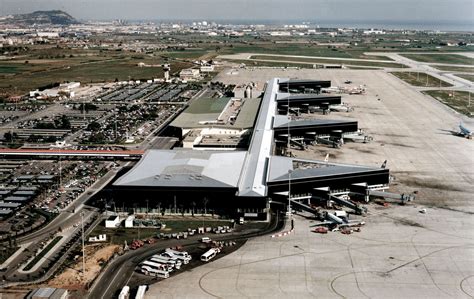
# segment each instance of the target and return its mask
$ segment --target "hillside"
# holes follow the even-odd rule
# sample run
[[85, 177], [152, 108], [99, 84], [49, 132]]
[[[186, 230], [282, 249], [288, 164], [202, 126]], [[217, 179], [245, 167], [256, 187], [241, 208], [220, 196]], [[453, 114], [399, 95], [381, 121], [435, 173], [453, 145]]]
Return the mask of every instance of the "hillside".
[[32, 13], [26, 14], [21, 14], [8, 16], [0, 18], [0, 24], [21, 25], [31, 25], [35, 24], [48, 25], [67, 25], [80, 23], [76, 19], [67, 13], [63, 11], [59, 10], [52, 10], [50, 11], [37, 11]]

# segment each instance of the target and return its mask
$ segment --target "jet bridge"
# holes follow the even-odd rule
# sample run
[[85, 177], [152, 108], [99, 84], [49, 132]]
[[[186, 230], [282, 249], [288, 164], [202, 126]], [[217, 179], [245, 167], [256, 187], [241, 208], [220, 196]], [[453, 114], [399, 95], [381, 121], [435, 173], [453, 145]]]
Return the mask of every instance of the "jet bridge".
[[347, 199], [349, 192], [345, 191], [335, 192], [331, 191], [329, 187], [324, 187], [322, 188], [314, 188], [312, 193], [314, 197], [324, 200], [328, 201], [332, 201], [349, 208], [355, 211], [359, 215], [367, 213], [367, 209]]
[[357, 183], [350, 186], [351, 193], [365, 196], [365, 201], [368, 202], [370, 201], [370, 198], [378, 197], [383, 199], [388, 202], [396, 202], [401, 204], [405, 204], [408, 202], [415, 200], [415, 194], [407, 194], [401, 193], [403, 194], [394, 193], [385, 191], [389, 187], [386, 185], [369, 185], [366, 183]]

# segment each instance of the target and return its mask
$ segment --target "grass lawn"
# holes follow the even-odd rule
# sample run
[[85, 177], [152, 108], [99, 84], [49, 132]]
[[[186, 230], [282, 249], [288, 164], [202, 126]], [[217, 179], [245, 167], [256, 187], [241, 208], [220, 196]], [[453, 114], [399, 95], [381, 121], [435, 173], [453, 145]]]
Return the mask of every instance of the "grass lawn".
[[[458, 112], [466, 115], [470, 117], [474, 116], [474, 97], [471, 101], [471, 105], [469, 107], [469, 93], [462, 91], [454, 91], [450, 90], [450, 91], [431, 90], [429, 91], [425, 91], [424, 93], [429, 95], [452, 108]], [[473, 96], [471, 93], [471, 97]]]
[[135, 239], [146, 239], [155, 236], [160, 233], [166, 233], [185, 232], [189, 228], [194, 229], [198, 227], [215, 227], [219, 226], [230, 225], [231, 221], [221, 220], [187, 220], [162, 220], [161, 222], [166, 224], [166, 228], [162, 229], [141, 227], [139, 228], [124, 228], [123, 226], [116, 229], [105, 228], [102, 224], [97, 226], [91, 233], [90, 236], [96, 236], [100, 234], [107, 234], [107, 241], [116, 244], [123, 245], [125, 241], [129, 244]]
[[349, 65], [380, 67], [400, 68], [404, 68], [405, 66], [401, 64], [395, 63], [378, 62], [359, 60], [361, 61], [340, 60], [324, 59], [314, 58], [294, 57], [274, 56], [258, 55], [254, 55], [249, 58], [260, 60], [283, 61], [287, 61], [302, 62], [316, 64], [338, 64]]
[[314, 43], [290, 43], [280, 42], [276, 43], [268, 42], [257, 42], [259, 43], [235, 44], [231, 47], [224, 47], [218, 54], [220, 55], [242, 53], [260, 53], [264, 54], [287, 55], [314, 56], [345, 58], [367, 59], [378, 60], [392, 60], [391, 58], [384, 56], [380, 56], [364, 55], [364, 52], [370, 52], [370, 49], [365, 47], [351, 48], [347, 47], [339, 48], [333, 48], [326, 45], [318, 45]]
[[392, 72], [391, 74], [395, 75], [395, 76], [404, 81], [414, 86], [435, 87], [448, 87], [452, 86], [451, 84], [427, 74], [428, 73], [416, 72]]
[[474, 82], [474, 74], [454, 74], [457, 76], [463, 78], [472, 82]]
[[312, 68], [312, 64], [303, 64], [295, 62], [288, 63], [284, 62], [261, 61], [241, 60], [232, 60], [224, 59], [228, 61], [237, 63], [242, 64], [242, 63], [250, 67], [254, 66], [255, 67], [291, 67], [308, 68]]
[[474, 65], [474, 59], [467, 57], [463, 55], [453, 54], [400, 54], [403, 56], [410, 59], [421, 62], [432, 63], [458, 64]]
[[474, 73], [474, 67], [470, 67], [452, 66], [434, 65], [432, 66], [443, 71], [462, 72]]

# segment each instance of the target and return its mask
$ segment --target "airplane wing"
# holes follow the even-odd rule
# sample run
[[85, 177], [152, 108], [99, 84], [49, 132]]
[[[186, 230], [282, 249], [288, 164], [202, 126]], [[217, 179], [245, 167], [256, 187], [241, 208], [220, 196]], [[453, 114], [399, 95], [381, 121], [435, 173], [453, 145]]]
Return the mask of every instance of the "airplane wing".
[[310, 225], [310, 227], [324, 226], [336, 224], [335, 222], [329, 221], [325, 221], [321, 222]]

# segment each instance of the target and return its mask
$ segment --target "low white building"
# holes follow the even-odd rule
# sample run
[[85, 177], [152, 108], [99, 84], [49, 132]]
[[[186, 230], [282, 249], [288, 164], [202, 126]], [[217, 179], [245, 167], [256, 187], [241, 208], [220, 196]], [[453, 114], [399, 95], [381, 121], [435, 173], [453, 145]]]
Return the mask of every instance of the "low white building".
[[213, 72], [215, 67], [213, 66], [215, 65], [204, 65], [200, 67], [200, 72], [204, 73], [205, 72]]
[[131, 215], [127, 217], [125, 221], [125, 228], [133, 228], [134, 224], [135, 216], [133, 215]]
[[179, 76], [181, 80], [186, 81], [191, 81], [195, 80], [199, 78], [200, 73], [199, 69], [184, 69], [180, 71]]
[[106, 219], [105, 223], [105, 227], [108, 228], [116, 228], [120, 226], [120, 220], [119, 216], [115, 215], [116, 216], [111, 216], [107, 219]]
[[106, 239], [106, 234], [99, 234], [101, 235], [90, 237], [89, 238], [89, 242], [105, 242], [107, 238]]

